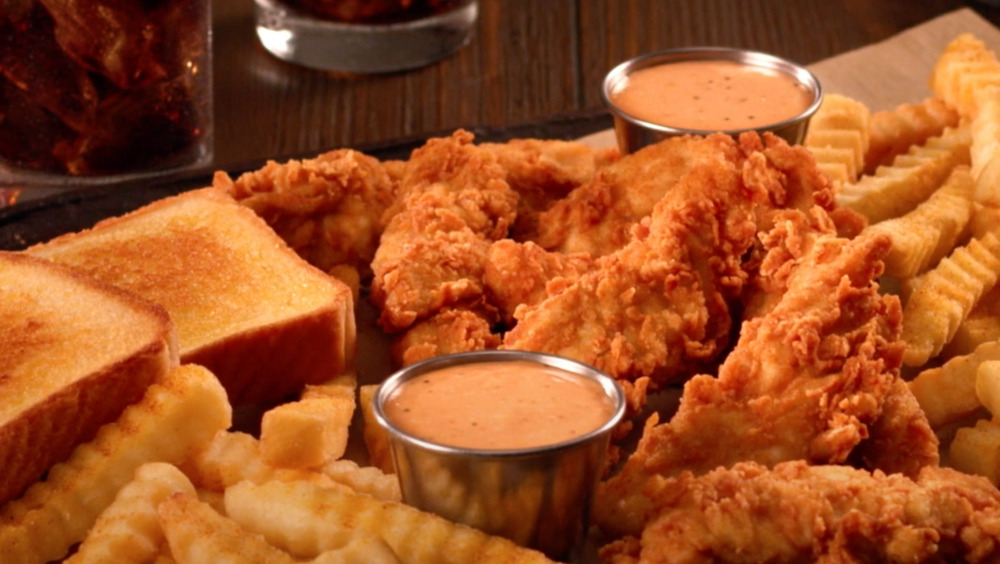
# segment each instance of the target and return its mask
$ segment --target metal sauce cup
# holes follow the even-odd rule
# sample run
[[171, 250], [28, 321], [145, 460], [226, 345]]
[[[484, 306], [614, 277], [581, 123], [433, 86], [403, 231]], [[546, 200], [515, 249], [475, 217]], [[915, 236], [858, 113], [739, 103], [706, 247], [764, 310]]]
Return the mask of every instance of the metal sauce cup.
[[[735, 136], [746, 131], [770, 132], [782, 138], [791, 144], [798, 144], [804, 139], [809, 121], [821, 104], [823, 93], [819, 80], [807, 69], [788, 60], [764, 53], [742, 49], [719, 47], [693, 47], [669, 50], [642, 55], [619, 64], [608, 73], [603, 81], [602, 94], [605, 103], [613, 117], [617, 143], [622, 154], [632, 153], [645, 146], [667, 138], [688, 134], [707, 135], [718, 131], [685, 129], [648, 121], [636, 117], [624, 111], [613, 102], [612, 93], [633, 71], [660, 65], [688, 61], [731, 61], [790, 75], [812, 95], [812, 102], [805, 110], [789, 119], [755, 128], [747, 129], [721, 130], [721, 132]], [[671, 100], [664, 100], [663, 104], [669, 104]]]
[[[625, 412], [625, 400], [621, 385], [595, 368], [562, 357], [523, 351], [478, 351], [437, 357], [405, 368], [390, 376], [380, 387], [374, 399], [374, 413], [378, 422], [388, 431], [393, 458], [404, 501], [418, 508], [490, 533], [508, 538], [523, 546], [536, 549], [557, 560], [571, 560], [578, 557], [585, 541], [593, 492], [601, 476], [612, 429], [619, 423]], [[408, 380], [435, 370], [469, 363], [527, 361], [557, 368], [596, 381], [612, 401], [612, 416], [601, 427], [571, 440], [547, 446], [512, 450], [476, 450], [433, 443], [403, 432], [386, 417], [384, 405], [398, 388]]]

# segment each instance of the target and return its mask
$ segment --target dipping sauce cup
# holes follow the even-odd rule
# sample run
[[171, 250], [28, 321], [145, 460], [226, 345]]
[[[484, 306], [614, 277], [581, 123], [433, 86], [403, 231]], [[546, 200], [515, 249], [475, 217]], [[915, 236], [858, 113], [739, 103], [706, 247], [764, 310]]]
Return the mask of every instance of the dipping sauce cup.
[[404, 501], [412, 506], [514, 541], [558, 560], [577, 558], [585, 541], [593, 493], [604, 467], [611, 432], [625, 414], [625, 398], [619, 383], [594, 368], [562, 357], [522, 351], [481, 351], [437, 357], [405, 368], [390, 376], [380, 387], [374, 399], [374, 413], [379, 423], [387, 430]]
[[746, 131], [771, 132], [792, 144], [800, 143], [804, 138], [810, 119], [822, 102], [822, 87], [817, 78], [805, 68], [789, 61], [766, 53], [723, 47], [695, 47], [663, 51], [639, 56], [616, 66], [605, 77], [602, 93], [606, 105], [613, 116], [617, 143], [622, 153], [627, 154], [666, 138], [687, 134], [705, 135], [718, 132], [736, 135]]

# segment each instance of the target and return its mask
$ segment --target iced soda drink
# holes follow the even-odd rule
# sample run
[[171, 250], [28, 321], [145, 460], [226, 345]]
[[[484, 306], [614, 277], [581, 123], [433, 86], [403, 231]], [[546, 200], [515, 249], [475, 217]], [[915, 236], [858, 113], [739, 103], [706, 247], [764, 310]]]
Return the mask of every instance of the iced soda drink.
[[0, 177], [26, 171], [76, 175], [109, 175], [183, 167], [210, 157], [211, 115], [210, 0], [0, 0]]

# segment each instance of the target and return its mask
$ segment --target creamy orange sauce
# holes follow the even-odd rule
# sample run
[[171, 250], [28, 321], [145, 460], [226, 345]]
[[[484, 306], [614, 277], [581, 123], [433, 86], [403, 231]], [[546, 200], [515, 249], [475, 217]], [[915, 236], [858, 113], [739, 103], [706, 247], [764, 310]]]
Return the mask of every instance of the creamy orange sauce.
[[676, 62], [640, 69], [632, 73], [610, 94], [612, 101], [627, 113], [642, 120], [669, 127], [707, 131], [720, 131], [755, 128], [791, 119], [811, 106], [814, 97], [790, 75], [779, 71], [759, 68], [733, 61], [704, 60]]
[[393, 392], [383, 407], [386, 419], [408, 434], [440, 445], [483, 450], [495, 450], [529, 448], [560, 443], [598, 429], [612, 417], [614, 410], [612, 401], [597, 381], [556, 368], [528, 361], [472, 363], [435, 370], [406, 381]]

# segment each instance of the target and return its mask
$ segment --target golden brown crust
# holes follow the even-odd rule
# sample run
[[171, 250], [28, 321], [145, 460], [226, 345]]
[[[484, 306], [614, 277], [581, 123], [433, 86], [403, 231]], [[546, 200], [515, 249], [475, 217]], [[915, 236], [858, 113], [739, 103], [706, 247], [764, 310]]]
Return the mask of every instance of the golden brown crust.
[[161, 200], [131, 213], [100, 222], [90, 230], [69, 234], [31, 248], [27, 252], [79, 267], [96, 278], [124, 287], [162, 306], [168, 311], [177, 327], [182, 362], [196, 362], [210, 369], [222, 382], [234, 403], [274, 402], [308, 384], [327, 380], [352, 366], [355, 337], [352, 290], [305, 262], [258, 216], [219, 189], [204, 188]]
[[38, 480], [51, 465], [66, 458], [76, 445], [92, 438], [100, 426], [116, 419], [125, 407], [141, 398], [149, 384], [178, 361], [173, 327], [164, 309], [127, 292], [90, 279], [60, 265], [17, 253], [0, 252], [0, 348], [6, 352], [0, 356], [0, 469], [0, 504], [17, 496], [28, 485]]

